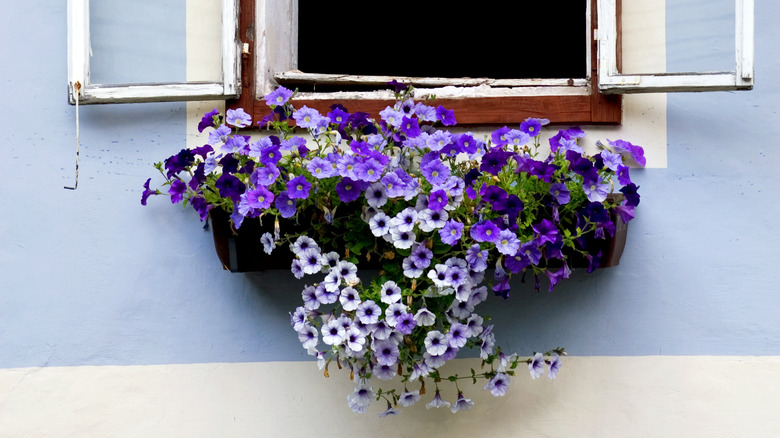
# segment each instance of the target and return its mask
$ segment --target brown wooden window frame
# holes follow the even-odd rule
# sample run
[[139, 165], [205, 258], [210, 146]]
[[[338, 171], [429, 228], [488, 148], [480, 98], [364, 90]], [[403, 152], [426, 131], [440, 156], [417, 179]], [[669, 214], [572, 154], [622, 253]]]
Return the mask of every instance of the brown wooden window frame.
[[[597, 27], [597, 0], [590, 0], [591, 29], [590, 36], [590, 57], [589, 94], [498, 96], [439, 98], [429, 101], [428, 105], [440, 105], [454, 110], [459, 125], [478, 125], [517, 124], [529, 117], [548, 118], [553, 124], [611, 125], [620, 124], [622, 119], [622, 96], [614, 94], [603, 94], [598, 91], [598, 41], [594, 38]], [[244, 54], [242, 58], [242, 86], [239, 98], [227, 102], [229, 108], [244, 108], [257, 121], [270, 111], [262, 98], [256, 97], [256, 76], [255, 65], [256, 27], [255, 0], [240, 0], [239, 37], [244, 43]], [[299, 108], [305, 105], [324, 113], [328, 112], [332, 104], [341, 103], [351, 112], [361, 111], [374, 115], [392, 103], [393, 99], [375, 99], [371, 98], [343, 99], [297, 99], [292, 103]], [[617, 3], [618, 32], [620, 36], [620, 0]]]

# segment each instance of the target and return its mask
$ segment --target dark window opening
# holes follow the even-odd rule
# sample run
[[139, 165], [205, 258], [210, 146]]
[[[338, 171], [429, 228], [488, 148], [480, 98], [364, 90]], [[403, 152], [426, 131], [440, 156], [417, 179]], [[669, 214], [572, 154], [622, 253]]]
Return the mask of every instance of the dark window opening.
[[495, 2], [465, 2], [455, 7], [452, 2], [421, 0], [414, 1], [400, 0], [391, 3], [348, 0], [334, 2], [319, 0], [299, 0], [298, 35], [298, 69], [306, 73], [458, 78], [463, 77], [504, 79], [559, 78], [583, 78], [587, 77], [586, 48], [589, 43], [586, 24], [586, 1], [501, 2], [499, 7]]

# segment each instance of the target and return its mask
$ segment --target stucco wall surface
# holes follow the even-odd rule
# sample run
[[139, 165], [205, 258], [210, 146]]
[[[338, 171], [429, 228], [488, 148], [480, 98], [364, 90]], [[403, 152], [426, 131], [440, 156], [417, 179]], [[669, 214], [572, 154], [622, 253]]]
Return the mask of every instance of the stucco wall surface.
[[[78, 190], [71, 191], [76, 144], [75, 109], [66, 101], [65, 3], [38, 0], [4, 3], [0, 21], [0, 102], [5, 103], [5, 127], [0, 133], [0, 202], [0, 437], [205, 436], [363, 436], [375, 431], [380, 436], [654, 436], [676, 433], [705, 437], [771, 434], [778, 429], [776, 388], [780, 385], [780, 337], [776, 217], [780, 217], [777, 126], [780, 60], [773, 28], [780, 17], [780, 4], [756, 3], [756, 87], [750, 92], [688, 93], [626, 98], [623, 127], [585, 128], [591, 139], [622, 138], [644, 145], [655, 165], [632, 173], [643, 195], [620, 266], [588, 275], [579, 271], [552, 293], [534, 293], [531, 284], [515, 284], [510, 301], [490, 300], [484, 312], [493, 317], [502, 347], [524, 354], [563, 345], [570, 354], [557, 380], [516, 377], [506, 398], [492, 398], [476, 386], [467, 394], [478, 402], [473, 410], [455, 415], [418, 406], [390, 419], [375, 418], [384, 405], [358, 417], [344, 403], [352, 386], [343, 372], [324, 379], [291, 330], [287, 313], [298, 305], [302, 284], [283, 271], [234, 275], [220, 268], [210, 236], [192, 211], [170, 206], [160, 197], [140, 206], [141, 184], [155, 173], [152, 164], [199, 140], [193, 127], [214, 102], [80, 106], [81, 163]], [[636, 3], [624, 1], [634, 47], [651, 46], [649, 55], [629, 50], [624, 61], [636, 68], [661, 65], [670, 71], [721, 64], [722, 49], [709, 47], [729, 38], [730, 1], [673, 0]], [[203, 60], [203, 11], [207, 2], [162, 2], [165, 31], [139, 32], [134, 44], [173, 52], [162, 69], [169, 78], [195, 78], [212, 75], [213, 64]], [[99, 68], [111, 77], [144, 77], [144, 65], [118, 66], [109, 62]], [[475, 363], [466, 358], [453, 366], [467, 369]], [[696, 30], [715, 34], [702, 40]]]

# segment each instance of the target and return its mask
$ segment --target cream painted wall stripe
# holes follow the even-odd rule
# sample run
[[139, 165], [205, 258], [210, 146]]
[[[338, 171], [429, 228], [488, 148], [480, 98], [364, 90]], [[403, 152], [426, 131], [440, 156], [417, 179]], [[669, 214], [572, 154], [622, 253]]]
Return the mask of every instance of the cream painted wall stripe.
[[[496, 398], [471, 383], [464, 384], [465, 395], [477, 401], [473, 409], [456, 415], [447, 410], [428, 410], [422, 405], [404, 409], [399, 416], [381, 419], [376, 415], [386, 407], [375, 403], [366, 415], [353, 414], [346, 405], [346, 395], [353, 389], [346, 372], [333, 369], [329, 379], [324, 378], [314, 362], [286, 362], [213, 364], [31, 368], [0, 370], [0, 436], [7, 437], [232, 437], [289, 437], [398, 436], [437, 437], [509, 436], [626, 437], [637, 438], [667, 436], [705, 437], [774, 436], [780, 428], [780, 417], [776, 413], [780, 392], [771, 390], [780, 384], [780, 357], [643, 356], [637, 357], [567, 357], [557, 380], [531, 379], [526, 372], [514, 378], [507, 396]], [[451, 371], [464, 373], [480, 364], [474, 360], [456, 360]], [[454, 400], [456, 395], [446, 391], [444, 398]], [[420, 403], [427, 402], [432, 396], [430, 390]]]

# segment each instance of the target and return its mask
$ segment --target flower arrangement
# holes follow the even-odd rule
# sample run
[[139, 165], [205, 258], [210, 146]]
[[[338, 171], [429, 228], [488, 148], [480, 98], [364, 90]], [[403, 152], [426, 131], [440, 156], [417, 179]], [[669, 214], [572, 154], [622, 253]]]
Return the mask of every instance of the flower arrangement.
[[[291, 323], [304, 349], [317, 360], [327, 377], [329, 363], [348, 368], [357, 387], [346, 399], [353, 412], [365, 412], [372, 401], [387, 401], [386, 416], [421, 400], [428, 382], [435, 392], [427, 407], [450, 407], [453, 412], [470, 408], [473, 402], [465, 396], [458, 382], [485, 380], [483, 389], [501, 397], [521, 364], [526, 365], [532, 378], [557, 375], [564, 349], [558, 348], [526, 358], [504, 352], [497, 346], [493, 326], [475, 310], [492, 292], [508, 299], [512, 275], [533, 275], [537, 291], [545, 277], [550, 289], [570, 275], [572, 257], [585, 257], [590, 272], [599, 266], [601, 255], [589, 243], [612, 236], [617, 220], [630, 221], [639, 202], [638, 187], [630, 181], [628, 161], [644, 165], [643, 149], [622, 140], [599, 143], [600, 153], [588, 157], [577, 143], [585, 134], [580, 128], [563, 129], [549, 139], [550, 153], [541, 156], [541, 133], [548, 120], [529, 118], [515, 128], [501, 127], [482, 139], [470, 132], [454, 133], [455, 113], [414, 100], [412, 87], [392, 81], [398, 103], [379, 112], [379, 120], [335, 105], [326, 116], [306, 107], [295, 109], [290, 102], [295, 93], [281, 86], [265, 97], [271, 112], [256, 124], [267, 133], [256, 139], [245, 134], [253, 122], [242, 109], [228, 110], [224, 116], [215, 110], [204, 115], [198, 130], [210, 129], [208, 145], [184, 150], [156, 165], [164, 178], [165, 192], [150, 188], [151, 177], [144, 186], [142, 205], [153, 195], [167, 194], [173, 202], [193, 206], [203, 222], [213, 208], [228, 212], [236, 230], [247, 220], [271, 221], [274, 229], [263, 234], [257, 248], [271, 254], [279, 246], [289, 246], [294, 256], [290, 269], [295, 277], [316, 276], [301, 292], [302, 304], [291, 313]], [[463, 349], [477, 350], [483, 367], [467, 376], [446, 376], [440, 369]], [[458, 398], [451, 403], [443, 399], [438, 388], [447, 381], [457, 386]], [[357, 266], [370, 260], [381, 268], [372, 278], [361, 278]], [[376, 381], [394, 381], [404, 389], [374, 389]], [[287, 221], [296, 221], [305, 231], [292, 232]], [[618, 185], [620, 196], [609, 196]]]

